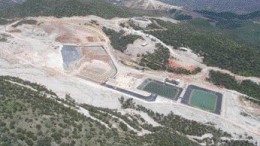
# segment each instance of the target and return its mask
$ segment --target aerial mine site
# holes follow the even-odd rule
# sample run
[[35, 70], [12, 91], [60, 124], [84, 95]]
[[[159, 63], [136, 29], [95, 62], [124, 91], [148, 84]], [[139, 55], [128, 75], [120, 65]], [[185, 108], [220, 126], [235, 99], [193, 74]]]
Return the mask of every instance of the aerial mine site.
[[[140, 16], [104, 18], [97, 15], [88, 15], [84, 16], [57, 17], [49, 16], [29, 16], [22, 18], [10, 19], [10, 22], [0, 26], [0, 75], [7, 78], [0, 81], [5, 82], [45, 95], [40, 89], [23, 82], [15, 81], [12, 77], [39, 84], [54, 92], [58, 102], [67, 106], [109, 129], [118, 128], [122, 122], [128, 129], [139, 136], [149, 135], [157, 132], [143, 126], [137, 128], [127, 121], [131, 120], [140, 124], [140, 119], [152, 127], [166, 127], [165, 122], [151, 116], [151, 112], [161, 115], [175, 115], [184, 119], [181, 123], [186, 120], [208, 126], [224, 133], [217, 138], [221, 140], [215, 140], [215, 135], [210, 130], [197, 135], [190, 132], [177, 130], [177, 134], [184, 136], [196, 144], [203, 145], [223, 145], [229, 141], [246, 141], [254, 145], [259, 145], [260, 139], [260, 113], [259, 98], [252, 97], [245, 92], [240, 92], [223, 84], [214, 83], [213, 73], [224, 74], [233, 78], [239, 83], [246, 81], [259, 85], [260, 81], [259, 72], [248, 76], [238, 72], [233, 68], [228, 68], [229, 63], [223, 61], [220, 66], [212, 65], [218, 57], [210, 56], [210, 52], [194, 51], [192, 46], [183, 43], [179, 46], [172, 45], [169, 41], [164, 38], [167, 32], [174, 31], [173, 26], [186, 25], [180, 20], [164, 16], [144, 15]], [[115, 6], [122, 5], [128, 9], [141, 9], [145, 11], [175, 10], [192, 15], [194, 12], [181, 6], [166, 4], [160, 1], [134, 1], [118, 2], [112, 0], [108, 2]], [[121, 122], [119, 126], [113, 122], [107, 122], [94, 114], [90, 107], [96, 107], [100, 113], [106, 113]], [[121, 115], [128, 118], [121, 118], [106, 111], [108, 109]], [[204, 18], [201, 14], [193, 14], [199, 19]], [[46, 98], [55, 98], [52, 94], [47, 93]], [[4, 91], [0, 90], [0, 99], [5, 95]], [[172, 42], [178, 43], [174, 39], [179, 36], [176, 32]], [[69, 101], [77, 104], [70, 107]], [[205, 63], [211, 57], [213, 61]], [[133, 117], [139, 117], [139, 120], [135, 121]], [[258, 86], [256, 95], [260, 92]], [[128, 107], [123, 106], [128, 102]], [[61, 145], [56, 140], [56, 145]], [[193, 27], [201, 23], [197, 22]], [[84, 144], [76, 142], [76, 145]]]

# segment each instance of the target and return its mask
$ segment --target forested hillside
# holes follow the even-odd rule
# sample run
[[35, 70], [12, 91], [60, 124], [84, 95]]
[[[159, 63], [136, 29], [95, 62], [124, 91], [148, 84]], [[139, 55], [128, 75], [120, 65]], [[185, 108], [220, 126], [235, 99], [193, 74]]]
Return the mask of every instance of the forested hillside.
[[[189, 140], [185, 135], [196, 135], [200, 136], [207, 133], [213, 133], [215, 143], [221, 143], [224, 145], [249, 146], [254, 145], [246, 141], [221, 141], [221, 137], [230, 137], [230, 135], [209, 125], [202, 124], [182, 118], [172, 113], [166, 116], [162, 114], [156, 113], [142, 106], [136, 104], [130, 99], [121, 98], [120, 101], [123, 109], [130, 108], [147, 113], [152, 118], [163, 126], [155, 127], [146, 123], [142, 124], [142, 119], [131, 116], [126, 116], [114, 110], [100, 108], [85, 104], [81, 105], [78, 104], [67, 94], [65, 100], [61, 99], [52, 91], [41, 85], [33, 83], [9, 76], [0, 76], [0, 146], [7, 146], [19, 145], [30, 146], [34, 145], [39, 146], [52, 146], [56, 145], [67, 146], [85, 145], [114, 146], [124, 145], [133, 146], [156, 146], [160, 145], [167, 146], [196, 146], [199, 145]], [[76, 110], [80, 107], [89, 111], [90, 115], [106, 123], [108, 127], [96, 120], [85, 116]], [[140, 137], [133, 131], [127, 127], [125, 123], [139, 131], [142, 128], [153, 132]], [[207, 142], [207, 139], [199, 142]]]
[[238, 14], [230, 12], [216, 12], [204, 10], [200, 10], [202, 11], [196, 11], [198, 12], [209, 18], [218, 20], [225, 19], [227, 20], [236, 19], [244, 20], [253, 19], [260, 17], [260, 11], [256, 11], [251, 13], [245, 14]]
[[6, 9], [0, 10], [0, 19], [1, 17], [8, 18], [23, 17], [32, 16], [52, 16], [61, 17], [78, 16], [95, 15], [100, 16], [105, 18], [120, 17], [125, 17], [132, 16], [132, 14], [129, 10], [120, 8], [102, 0], [26, 0], [24, 3], [15, 5], [10, 9]]
[[[132, 131], [127, 129], [126, 125], [108, 114], [104, 114], [103, 112], [99, 112], [98, 108], [92, 107], [89, 109], [92, 115], [98, 118], [105, 118], [103, 121], [106, 122], [106, 118], [111, 120], [115, 120], [113, 125], [119, 125], [119, 128], [106, 127], [97, 121], [87, 117], [76, 111], [75, 104], [72, 99], [68, 96], [66, 101], [58, 99], [55, 93], [47, 89], [43, 86], [11, 77], [1, 76], [0, 79], [0, 146], [12, 146], [19, 145], [30, 146], [34, 145], [41, 146], [55, 146], [53, 145], [68, 146], [84, 145], [115, 146], [123, 145], [134, 146], [140, 145], [159, 146], [157, 145], [171, 146], [175, 145], [178, 146], [197, 145], [189, 140], [185, 137], [180, 135], [173, 131], [162, 128], [158, 132], [144, 136], [138, 136]], [[62, 105], [64, 104], [70, 105], [70, 107]]]
[[210, 71], [209, 75], [209, 79], [208, 80], [214, 84], [218, 86], [220, 86], [228, 89], [235, 90], [241, 93], [245, 94], [258, 100], [260, 100], [260, 85], [252, 81], [248, 80], [239, 81], [235, 79], [235, 77], [228, 74], [223, 73], [216, 71]]
[[246, 76], [255, 76], [260, 77], [260, 51], [257, 44], [252, 44], [246, 41], [241, 41], [241, 39], [234, 38], [224, 30], [219, 29], [211, 25], [207, 21], [201, 20], [193, 20], [189, 22], [175, 24], [158, 20], [157, 21], [159, 24], [168, 29], [165, 31], [159, 31], [147, 32], [155, 36], [167, 44], [176, 47], [174, 48], [183, 47], [188, 47], [192, 49], [197, 54], [204, 57], [204, 63], [211, 66], [215, 66], [232, 71], [234, 73]]

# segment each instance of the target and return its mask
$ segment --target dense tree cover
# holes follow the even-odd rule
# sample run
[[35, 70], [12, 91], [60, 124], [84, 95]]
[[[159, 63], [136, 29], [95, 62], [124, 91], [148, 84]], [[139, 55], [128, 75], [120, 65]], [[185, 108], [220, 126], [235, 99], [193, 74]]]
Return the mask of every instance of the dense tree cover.
[[[257, 24], [254, 20], [248, 19], [250, 20], [232, 19], [227, 19], [213, 20], [211, 19], [207, 21], [205, 20], [193, 19], [195, 20], [190, 21], [190, 25], [194, 25], [194, 23], [197, 29], [199, 28], [203, 30], [212, 31], [219, 34], [226, 36], [240, 44], [244, 44], [246, 46], [251, 46], [247, 48], [257, 49], [260, 50], [260, 28], [258, 22]], [[216, 22], [210, 24], [208, 21], [212, 22]]]
[[[0, 141], [0, 145], [29, 145], [46, 146], [59, 145], [63, 146], [68, 145], [125, 145], [134, 146], [138, 145], [155, 146], [161, 145], [166, 146], [187, 146], [198, 145], [186, 138], [183, 134], [196, 135], [202, 135], [206, 133], [213, 133], [214, 137], [214, 142], [218, 142], [221, 136], [230, 137], [230, 135], [214, 128], [213, 126], [205, 125], [182, 118], [173, 114], [172, 113], [166, 116], [152, 111], [134, 103], [132, 99], [126, 100], [120, 97], [120, 101], [125, 108], [132, 108], [146, 113], [163, 126], [159, 127], [146, 126], [145, 124], [141, 124], [139, 120], [144, 121], [138, 117], [134, 117], [130, 115], [123, 115], [114, 110], [99, 108], [85, 104], [81, 106], [87, 109], [91, 114], [93, 116], [105, 122], [114, 118], [114, 124], [119, 124], [118, 128], [108, 128], [96, 121], [86, 117], [75, 110], [74, 106], [64, 106], [65, 103], [61, 100], [57, 101], [56, 98], [47, 98], [47, 92], [41, 92], [44, 91], [50, 91], [43, 86], [16, 78], [0, 76]], [[128, 124], [132, 126], [133, 123], [139, 123], [142, 128], [153, 131], [153, 133], [142, 136], [137, 136], [134, 131], [129, 130], [126, 124], [115, 118], [120, 118]], [[245, 141], [222, 141], [221, 145], [227, 145], [236, 144], [236, 146], [249, 146], [253, 145]], [[73, 102], [68, 95], [67, 96], [68, 102]], [[41, 91], [33, 90], [34, 89], [41, 89]]]
[[182, 68], [174, 68], [169, 66], [168, 62], [170, 57], [170, 53], [169, 49], [164, 47], [160, 44], [156, 44], [157, 49], [152, 53], [143, 54], [139, 64], [142, 66], [147, 67], [154, 70], [165, 70], [171, 72], [173, 72], [179, 74], [188, 74], [186, 75], [192, 74], [196, 74], [200, 72], [202, 70], [199, 67], [192, 71]]
[[238, 28], [243, 26], [243, 21], [237, 20], [220, 20], [222, 21], [218, 21], [216, 24], [216, 26], [222, 29], [233, 29]]
[[170, 51], [166, 48], [159, 44], [156, 44], [157, 49], [152, 53], [147, 52], [149, 53], [143, 55], [141, 61], [140, 60], [140, 65], [151, 68], [151, 69], [158, 70], [166, 70], [167, 68], [168, 60], [170, 57]]
[[204, 10], [199, 10], [201, 11], [196, 11], [198, 12], [209, 18], [216, 20], [221, 20], [226, 19], [224, 20], [238, 19], [243, 20], [252, 19], [260, 17], [260, 11], [256, 11], [251, 13], [246, 14], [242, 14], [240, 15], [235, 13], [229, 12], [216, 12]]
[[253, 46], [253, 48], [260, 48], [260, 43], [259, 45], [260, 37], [260, 29], [259, 24], [255, 23], [254, 20], [260, 18], [260, 11], [253, 12], [248, 14], [241, 14], [241, 15], [228, 12], [216, 13], [217, 12], [205, 11], [198, 11], [203, 14], [207, 17], [210, 18], [210, 21], [216, 22], [216, 28], [220, 28], [222, 32], [222, 33], [227, 34], [233, 38], [235, 40], [239, 42], [243, 42], [248, 46]]
[[4, 9], [0, 10], [0, 17], [7, 18], [25, 17], [30, 16], [48, 16], [63, 17], [78, 16], [95, 15], [100, 16], [105, 18], [118, 17], [126, 17], [133, 16], [131, 12], [129, 10], [120, 8], [109, 3], [103, 0], [26, 0], [24, 3], [15, 5], [15, 6], [9, 9]]
[[0, 18], [0, 25], [5, 25], [14, 21], [11, 20]]
[[238, 74], [248, 76], [256, 76], [260, 77], [260, 51], [253, 46], [249, 46], [249, 44], [232, 39], [226, 35], [221, 31], [219, 31], [215, 28], [209, 25], [205, 27], [200, 26], [201, 24], [197, 23], [193, 24], [193, 22], [185, 23], [174, 24], [170, 22], [165, 22], [160, 20], [156, 20], [160, 25], [167, 28], [167, 31], [160, 31], [146, 32], [155, 36], [167, 44], [176, 47], [174, 48], [183, 47], [188, 47], [192, 49], [197, 54], [204, 57], [204, 63], [211, 66], [216, 66], [221, 68], [226, 69]]
[[197, 67], [193, 70], [188, 70], [184, 68], [177, 68], [169, 67], [168, 66], [167, 71], [172, 72], [178, 74], [183, 74], [187, 75], [196, 74], [200, 72], [201, 72], [202, 69], [199, 67]]
[[111, 44], [113, 48], [122, 52], [123, 52], [127, 49], [127, 45], [130, 44], [134, 43], [134, 41], [141, 38], [140, 36], [136, 35], [125, 35], [124, 31], [117, 32], [111, 29], [103, 27], [103, 32], [110, 38]]
[[220, 71], [215, 71], [211, 70], [209, 74], [209, 78], [208, 80], [216, 85], [221, 86], [222, 86], [228, 89], [235, 90], [242, 93], [252, 97], [256, 99], [260, 100], [260, 84], [258, 84], [254, 82], [249, 80], [237, 81], [234, 76], [232, 76], [228, 74], [219, 72]]
[[188, 20], [192, 19], [192, 16], [190, 15], [179, 13], [181, 14], [177, 13], [174, 15], [174, 19], [179, 20]]
[[[16, 78], [0, 76], [0, 146], [22, 145], [29, 146], [33, 145], [42, 146], [48, 146], [59, 145], [64, 146], [71, 145], [69, 146], [84, 145], [117, 146], [122, 145], [137, 146], [141, 145], [148, 146], [156, 146], [160, 145], [169, 146], [196, 146], [197, 144], [189, 140], [188, 138], [168, 129], [161, 127], [157, 132], [142, 136], [138, 136], [133, 132], [128, 130], [128, 128], [118, 120], [114, 122], [121, 126], [121, 128], [107, 128], [97, 121], [87, 117], [80, 113], [73, 106], [65, 105], [60, 99], [59, 101], [55, 98], [48, 97], [47, 92], [41, 92], [44, 91], [50, 91], [43, 86], [33, 83]], [[92, 110], [98, 111], [101, 110], [104, 115], [103, 116], [117, 112], [107, 109], [101, 109], [90, 106], [88, 107], [92, 107], [91, 113], [99, 113]], [[41, 89], [41, 91], [35, 90], [33, 89]], [[109, 111], [108, 113], [104, 113], [104, 111]], [[69, 98], [67, 94], [67, 100]]]
[[131, 27], [136, 30], [143, 30], [145, 29], [141, 27], [132, 23], [128, 23], [130, 27]]
[[163, 29], [161, 27], [156, 24], [156, 23], [152, 21], [152, 23], [147, 26], [146, 29], [147, 30], [161, 29]]
[[232, 20], [234, 22], [223, 24], [225, 23], [224, 21], [221, 25], [220, 22], [216, 24], [218, 28], [221, 28], [221, 31], [228, 35], [233, 39], [238, 42], [242, 43], [255, 49], [260, 50], [260, 24], [258, 24], [252, 21], [248, 21]]
[[238, 43], [238, 44], [242, 44], [247, 47], [246, 48], [258, 50], [260, 49], [260, 29], [259, 24], [251, 20], [222, 20], [215, 23], [215, 25], [208, 22], [208, 21], [200, 19], [195, 19], [191, 21], [190, 20], [189, 25], [196, 28], [196, 30], [209, 32], [224, 36]]

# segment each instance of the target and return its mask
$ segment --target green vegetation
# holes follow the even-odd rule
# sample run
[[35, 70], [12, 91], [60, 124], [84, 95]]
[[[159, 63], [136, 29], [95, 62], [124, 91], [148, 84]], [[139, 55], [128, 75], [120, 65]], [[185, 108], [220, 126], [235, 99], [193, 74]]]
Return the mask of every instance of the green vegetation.
[[140, 39], [141, 39], [141, 37], [137, 35], [125, 35], [124, 31], [117, 32], [111, 29], [107, 28], [104, 27], [103, 30], [104, 33], [110, 38], [111, 44], [113, 47], [113, 48], [122, 52], [123, 52], [127, 49], [127, 45], [130, 44], [134, 43], [135, 40]]
[[247, 21], [239, 22], [239, 21], [237, 22], [241, 24], [236, 24], [241, 26], [238, 27], [229, 29], [230, 28], [225, 28], [221, 31], [224, 31], [232, 38], [238, 42], [240, 42], [244, 43], [248, 46], [255, 49], [260, 50], [260, 24], [255, 23], [252, 21]]
[[11, 20], [0, 18], [0, 25], [5, 25], [14, 21], [15, 20]]
[[216, 27], [220, 29], [221, 33], [226, 34], [238, 42], [243, 42], [245, 45], [250, 46], [254, 46], [251, 48], [255, 48], [259, 49], [260, 47], [259, 43], [260, 39], [260, 28], [259, 24], [255, 23], [254, 24], [254, 19], [256, 19], [260, 18], [260, 11], [253, 12], [248, 14], [243, 14], [241, 15], [228, 12], [216, 13], [217, 12], [203, 11], [199, 11], [199, 12], [204, 14], [206, 17], [210, 18], [210, 21], [216, 22]]
[[178, 74], [183, 74], [187, 75], [196, 74], [200, 72], [201, 72], [201, 68], [200, 67], [196, 67], [195, 69], [191, 71], [192, 70], [188, 70], [183, 68], [175, 68], [169, 67], [166, 69], [170, 72], [172, 72]]
[[243, 21], [237, 20], [220, 20], [222, 21], [218, 21], [216, 24], [217, 27], [223, 29], [233, 29], [241, 27], [243, 25]]
[[168, 49], [168, 48], [163, 47], [161, 44], [156, 44], [157, 49], [152, 53], [143, 54], [139, 64], [142, 66], [147, 67], [154, 70], [166, 70], [170, 72], [173, 72], [179, 74], [188, 74], [186, 75], [192, 74], [196, 74], [200, 72], [201, 70], [201, 68], [197, 68], [194, 70], [193, 71], [187, 70], [183, 68], [175, 68], [171, 67], [168, 65], [168, 61], [170, 57], [170, 53]]
[[209, 78], [208, 80], [214, 84], [220, 86], [224, 87], [228, 89], [235, 90], [242, 93], [252, 97], [256, 99], [260, 100], [260, 85], [254, 82], [249, 80], [237, 81], [234, 76], [216, 71], [211, 70], [209, 74]]
[[156, 24], [156, 22], [152, 21], [152, 23], [147, 26], [146, 29], [147, 30], [161, 29], [163, 29], [161, 27]]
[[132, 23], [128, 23], [130, 27], [131, 27], [136, 30], [143, 30], [145, 29], [141, 27]]
[[[231, 146], [229, 145], [240, 146], [252, 146], [255, 144], [250, 143], [246, 140], [242, 140], [232, 141], [234, 140], [229, 141], [225, 140], [221, 140], [221, 137], [231, 137], [231, 135], [227, 133], [215, 128], [209, 124], [206, 125], [204, 124], [199, 123], [195, 121], [185, 119], [179, 116], [172, 113], [165, 115], [158, 113], [156, 113], [150, 109], [145, 108], [145, 107], [140, 105], [136, 105], [132, 100], [133, 99], [129, 99], [123, 100], [125, 99], [120, 99], [123, 108], [129, 108], [144, 112], [146, 113], [157, 122], [162, 125], [166, 127], [164, 128], [170, 131], [177, 131], [185, 135], [194, 135], [201, 136], [204, 134], [209, 133], [213, 134], [213, 138], [212, 139], [216, 145]], [[159, 133], [167, 137], [169, 136], [166, 136], [167, 132], [163, 131], [165, 132]], [[209, 144], [207, 140], [203, 140], [199, 142], [205, 142]], [[251, 139], [250, 135], [247, 139]]]
[[120, 8], [109, 3], [103, 0], [26, 0], [24, 3], [15, 5], [13, 8], [0, 10], [0, 18], [14, 18], [18, 17], [21, 18], [29, 16], [48, 16], [63, 17], [78, 16], [95, 15], [100, 16], [105, 18], [120, 17], [130, 17], [134, 15], [128, 10], [124, 8]]
[[192, 49], [197, 54], [204, 57], [204, 63], [211, 66], [216, 66], [221, 68], [226, 69], [238, 74], [246, 76], [260, 76], [260, 51], [256, 47], [251, 45], [247, 42], [242, 42], [234, 39], [226, 34], [222, 31], [212, 26], [208, 23], [204, 21], [200, 20], [194, 20], [188, 23], [184, 23], [174, 24], [170, 22], [166, 22], [159, 20], [156, 21], [161, 25], [169, 30], [164, 31], [160, 31], [146, 32], [155, 36], [167, 44], [176, 47], [174, 48], [183, 47], [188, 47]]
[[[64, 146], [69, 145], [73, 146], [80, 145], [113, 145], [117, 146], [122, 145], [137, 146], [135, 145], [154, 146], [162, 145], [165, 146], [198, 146], [183, 135], [202, 135], [206, 133], [212, 133], [214, 136], [214, 142], [222, 142], [219, 137], [230, 137], [230, 135], [220, 130], [217, 130], [212, 126], [205, 125], [176, 116], [172, 113], [166, 116], [152, 111], [134, 103], [132, 99], [125, 100], [122, 96], [119, 100], [123, 108], [130, 108], [145, 112], [163, 127], [154, 127], [144, 122], [145, 120], [137, 115], [124, 115], [114, 110], [104, 108], [100, 108], [85, 104], [83, 105], [75, 105], [75, 101], [68, 95], [66, 95], [65, 102], [56, 96], [53, 92], [38, 84], [22, 80], [18, 78], [7, 76], [0, 76], [0, 145], [6, 146], [13, 145], [29, 145], [46, 146], [59, 145]], [[80, 106], [89, 111], [90, 115], [100, 120], [111, 128], [105, 126], [96, 120], [89, 118], [78, 112], [76, 106]], [[154, 132], [143, 136], [137, 136], [136, 133], [128, 128], [127, 124], [139, 131], [141, 128]], [[247, 146], [253, 145], [245, 141], [227, 141], [223, 143], [227, 145], [233, 144]], [[112, 123], [117, 126], [113, 128]], [[207, 142], [207, 139], [200, 142]], [[72, 105], [66, 104], [71, 103]]]
[[174, 19], [179, 20], [191, 20], [192, 18], [192, 16], [185, 14], [180, 13], [176, 13], [174, 16]]
[[252, 19], [260, 17], [260, 11], [256, 11], [251, 13], [245, 14], [241, 14], [241, 15], [230, 12], [216, 12], [204, 10], [200, 10], [202, 11], [196, 11], [211, 19], [217, 20], [221, 20], [225, 19], [227, 20], [238, 19], [243, 20]]
[[147, 52], [149, 53], [143, 55], [141, 61], [140, 60], [140, 65], [151, 68], [151, 69], [156, 70], [166, 70], [167, 68], [168, 60], [170, 57], [170, 51], [166, 48], [159, 44], [156, 44], [157, 49], [152, 53]]
[[[114, 121], [118, 128], [108, 128], [99, 122], [83, 115], [76, 111], [75, 107], [68, 105], [58, 98], [52, 91], [47, 89], [43, 86], [16, 78], [7, 76], [0, 76], [0, 146], [20, 145], [31, 146], [31, 145], [44, 146], [60, 145], [63, 146], [85, 145], [116, 146], [122, 145], [137, 146], [135, 145], [154, 146], [162, 145], [167, 146], [183, 146], [192, 145], [196, 146], [197, 144], [191, 141], [184, 136], [162, 127], [154, 128], [145, 124], [141, 124], [142, 127], [147, 127], [156, 132], [142, 136], [137, 136], [134, 131], [130, 131], [124, 122], [118, 120]], [[112, 110], [92, 107], [93, 106], [84, 105], [83, 107], [90, 110], [91, 115], [96, 115], [102, 118], [107, 117], [109, 121], [112, 115], [118, 117], [130, 125], [134, 124], [138, 125], [139, 123], [132, 119], [141, 120], [139, 118], [127, 115], [121, 115], [120, 117], [118, 112]], [[67, 94], [66, 98], [69, 102], [74, 103]], [[130, 120], [129, 117], [131, 117], [131, 122], [127, 121], [126, 119]], [[89, 109], [91, 106], [92, 110]]]
[[[140, 105], [137, 105], [133, 102], [129, 102], [131, 103], [129, 106], [124, 108], [130, 108], [145, 112], [157, 122], [174, 130], [177, 131], [181, 132], [183, 134], [191, 135], [195, 135], [200, 136], [207, 133], [211, 133], [213, 134], [215, 138], [219, 138], [222, 136], [230, 137], [230, 135], [218, 129], [219, 130], [216, 129], [212, 126], [201, 124], [194, 121], [188, 120], [172, 113], [168, 114], [170, 115], [165, 115], [153, 112], [153, 111], [144, 107]], [[128, 99], [124, 101], [126, 102], [132, 99]]]

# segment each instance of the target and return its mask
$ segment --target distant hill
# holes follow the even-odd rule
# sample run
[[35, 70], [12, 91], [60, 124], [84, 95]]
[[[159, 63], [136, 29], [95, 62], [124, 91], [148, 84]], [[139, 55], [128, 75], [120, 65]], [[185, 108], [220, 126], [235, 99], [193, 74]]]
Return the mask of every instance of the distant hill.
[[227, 12], [243, 13], [247, 13], [256, 11], [260, 10], [260, 1], [258, 0], [162, 0], [160, 1], [166, 2], [170, 4], [178, 5], [195, 10], [207, 10], [219, 12]]
[[152, 10], [163, 10], [161, 11], [172, 9], [180, 9], [182, 8], [177, 6], [166, 4], [168, 3], [162, 3], [161, 1], [157, 0], [125, 0], [121, 1], [117, 0], [107, 0], [107, 1], [116, 5], [124, 6], [130, 8], [135, 9]]
[[196, 11], [211, 19], [220, 20], [224, 20], [222, 19], [229, 20], [235, 19], [242, 20], [255, 19], [260, 17], [260, 11], [256, 11], [251, 13], [243, 14], [241, 14], [241, 15], [230, 12], [219, 12], [219, 13], [211, 11], [203, 10], [199, 11]]
[[[119, 17], [129, 17], [133, 16], [132, 12], [126, 9], [123, 9], [119, 7], [107, 2], [104, 0], [25, 0], [23, 3], [23, 0], [0, 0], [0, 7], [3, 9], [0, 9], [0, 18], [9, 18], [33, 16], [48, 16], [63, 17], [78, 16], [95, 15], [106, 18]], [[11, 7], [13, 8], [7, 8], [7, 6]]]

